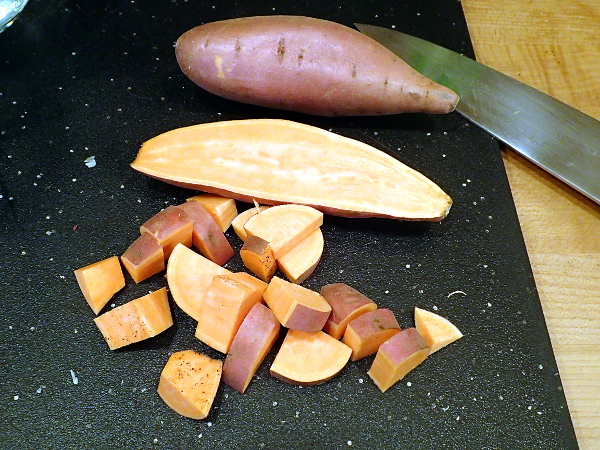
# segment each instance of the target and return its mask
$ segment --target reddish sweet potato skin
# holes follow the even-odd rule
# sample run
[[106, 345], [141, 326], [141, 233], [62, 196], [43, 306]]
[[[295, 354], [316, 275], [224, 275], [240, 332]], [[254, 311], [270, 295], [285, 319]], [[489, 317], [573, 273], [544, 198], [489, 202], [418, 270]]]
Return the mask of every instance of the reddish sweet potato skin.
[[194, 28], [181, 35], [175, 46], [177, 60], [182, 70], [193, 82], [210, 92], [232, 100], [269, 107], [325, 116], [348, 116], [393, 114], [407, 112], [446, 113], [453, 111], [459, 98], [453, 91], [437, 84], [417, 72], [393, 53], [372, 39], [353, 29], [334, 22], [301, 16], [256, 16], [212, 22]]

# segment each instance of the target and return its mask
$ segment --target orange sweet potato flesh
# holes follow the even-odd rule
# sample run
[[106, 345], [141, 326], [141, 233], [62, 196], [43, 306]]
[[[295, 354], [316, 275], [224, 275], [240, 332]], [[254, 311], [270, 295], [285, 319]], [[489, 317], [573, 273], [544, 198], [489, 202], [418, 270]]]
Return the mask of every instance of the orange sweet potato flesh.
[[352, 361], [358, 360], [377, 352], [381, 344], [394, 335], [400, 332], [400, 327], [392, 311], [388, 309], [377, 309], [372, 311], [366, 312], [349, 322], [346, 328], [342, 341], [352, 349]]
[[321, 331], [312, 333], [307, 333], [289, 329], [271, 367], [270, 372], [272, 376], [288, 383], [305, 386], [317, 385], [329, 380], [337, 375], [347, 363], [351, 353], [351, 349], [341, 342]]
[[227, 230], [231, 224], [232, 220], [237, 216], [237, 207], [233, 199], [223, 197], [212, 194], [199, 194], [187, 199], [189, 201], [196, 201], [200, 203], [213, 218], [223, 232]]
[[193, 82], [210, 92], [229, 99], [252, 104], [324, 116], [393, 114], [407, 112], [447, 113], [454, 110], [459, 97], [452, 91], [430, 80], [417, 72], [392, 52], [370, 38], [353, 29], [334, 22], [299, 16], [260, 16], [233, 19], [203, 24], [184, 33], [176, 43], [176, 56], [181, 69]]
[[364, 313], [377, 309], [377, 304], [357, 290], [343, 283], [333, 283], [322, 287], [320, 293], [332, 307], [332, 311], [323, 329], [327, 333], [337, 339], [341, 338], [345, 333], [348, 323]]
[[261, 238], [256, 236], [248, 236], [243, 245], [240, 251], [240, 255], [243, 262], [246, 267], [263, 281], [269, 282], [277, 270], [277, 263], [273, 251], [268, 242]]
[[176, 129], [157, 136], [144, 143], [132, 165], [134, 169], [153, 177], [176, 185], [210, 192], [250, 203], [254, 201], [271, 205], [289, 203], [308, 205], [329, 214], [351, 217], [383, 217], [407, 220], [439, 221], [448, 214], [452, 201], [449, 196], [438, 186], [423, 175], [383, 152], [362, 142], [338, 135], [316, 127], [280, 119], [250, 119], [209, 123]]
[[129, 302], [99, 316], [94, 320], [105, 339], [110, 349], [114, 350], [130, 344], [144, 340], [157, 335], [171, 326], [173, 322], [170, 310], [166, 287]]
[[232, 221], [231, 225], [235, 232], [238, 237], [243, 241], [245, 241], [247, 237], [247, 234], [244, 227], [246, 222], [252, 217], [270, 206], [256, 206], [246, 210], [237, 215]]
[[318, 264], [322, 255], [324, 248], [324, 238], [320, 228], [313, 232], [296, 245], [277, 260], [277, 266], [292, 283], [299, 284], [310, 276]]
[[113, 256], [108, 258], [78, 269], [74, 271], [77, 280], [81, 290], [89, 305], [96, 315], [98, 314], [115, 293], [122, 289], [125, 285], [125, 281], [121, 267], [117, 256]]
[[149, 233], [142, 233], [130, 246], [121, 257], [122, 263], [136, 283], [138, 283], [165, 269], [164, 254], [163, 249], [159, 242], [154, 236]]
[[176, 206], [171, 205], [156, 214], [139, 227], [141, 233], [149, 233], [155, 237], [163, 248], [164, 258], [167, 260], [176, 244], [181, 243], [189, 247], [192, 245], [192, 237], [193, 225], [183, 210]]
[[239, 328], [232, 342], [228, 353], [225, 359], [223, 367], [222, 381], [230, 387], [243, 394], [248, 386], [257, 370], [279, 335], [280, 324], [270, 309], [260, 303], [256, 303], [248, 313]]
[[166, 404], [178, 414], [192, 419], [201, 420], [208, 416], [218, 389], [222, 371], [222, 362], [191, 350], [185, 350], [172, 354], [162, 371], [157, 392]]

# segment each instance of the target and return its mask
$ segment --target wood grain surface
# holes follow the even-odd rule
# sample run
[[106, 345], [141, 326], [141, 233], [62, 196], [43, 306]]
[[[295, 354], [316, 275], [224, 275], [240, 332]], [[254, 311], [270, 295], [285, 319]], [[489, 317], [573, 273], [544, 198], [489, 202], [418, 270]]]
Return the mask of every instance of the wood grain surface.
[[[512, 149], [504, 148], [504, 159], [518, 213], [575, 429], [581, 450], [600, 449], [600, 206], [587, 199], [518, 155]], [[552, 0], [462, 0], [476, 56], [479, 61], [532, 86], [600, 120], [600, 0], [567, 0], [557, 3]]]

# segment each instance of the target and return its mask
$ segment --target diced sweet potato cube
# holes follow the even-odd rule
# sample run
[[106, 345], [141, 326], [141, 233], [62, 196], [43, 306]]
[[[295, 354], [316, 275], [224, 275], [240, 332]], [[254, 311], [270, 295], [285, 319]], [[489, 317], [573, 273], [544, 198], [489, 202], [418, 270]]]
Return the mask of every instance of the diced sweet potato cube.
[[219, 275], [214, 277], [206, 293], [195, 335], [200, 340], [214, 349], [223, 353], [228, 352], [234, 337], [246, 315], [255, 304], [262, 301], [262, 293], [253, 289], [249, 285], [238, 279], [233, 275]]
[[348, 362], [352, 350], [341, 342], [321, 331], [310, 333], [306, 333], [290, 329], [287, 334], [280, 348], [270, 369], [271, 376], [289, 383], [306, 386], [317, 385], [329, 380], [338, 374]]
[[415, 308], [415, 323], [417, 331], [421, 334], [430, 347], [430, 353], [433, 353], [451, 343], [455, 341], [463, 336], [462, 332], [453, 324], [449, 320], [434, 313], [419, 308]]
[[212, 280], [215, 275], [225, 275], [233, 273], [183, 245], [179, 244], [174, 249], [169, 259], [167, 266], [167, 279], [171, 295], [178, 306], [186, 313], [198, 322], [201, 315], [201, 311], [206, 291]]
[[269, 282], [277, 270], [277, 262], [275, 259], [274, 254], [268, 242], [257, 236], [249, 236], [244, 243], [240, 251], [240, 255], [243, 262], [246, 267], [263, 281]]
[[220, 265], [224, 264], [234, 255], [234, 251], [224, 234], [211, 216], [199, 202], [191, 201], [178, 206], [187, 214], [187, 218], [193, 223], [192, 235], [193, 239], [193, 245], [208, 259]]
[[343, 342], [352, 348], [352, 362], [377, 352], [381, 344], [400, 331], [400, 327], [392, 311], [388, 309], [378, 309], [364, 313], [348, 323], [343, 339]]
[[232, 199], [213, 194], [203, 193], [187, 199], [189, 201], [195, 201], [199, 202], [217, 223], [222, 232], [225, 232], [230, 226], [232, 221], [237, 215], [237, 209], [235, 201]]
[[134, 241], [121, 257], [121, 261], [123, 265], [127, 270], [136, 283], [138, 283], [165, 269], [165, 262], [163, 249], [158, 240], [152, 235], [148, 233], [144, 233]]
[[322, 255], [324, 248], [324, 241], [322, 231], [318, 228], [288, 251], [277, 260], [277, 264], [279, 268], [291, 282], [297, 284], [301, 283], [310, 276], [318, 264]]
[[176, 206], [171, 205], [161, 211], [145, 222], [140, 228], [140, 233], [150, 233], [158, 240], [163, 249], [165, 261], [169, 257], [174, 247], [179, 243], [191, 248], [192, 243], [192, 238], [193, 224], [182, 209]]
[[415, 328], [408, 328], [393, 336], [380, 346], [368, 374], [383, 393], [426, 359], [430, 350], [426, 342]]
[[321, 288], [320, 293], [332, 307], [332, 311], [324, 327], [323, 331], [338, 339], [344, 335], [348, 323], [364, 313], [377, 309], [376, 303], [355, 289], [343, 283], [332, 283]]
[[269, 243], [274, 253], [275, 258], [279, 258], [323, 224], [323, 213], [309, 206], [293, 204], [285, 204], [271, 207], [255, 215], [248, 220], [245, 225], [245, 229], [248, 235], [258, 236]]
[[96, 315], [98, 314], [111, 298], [120, 290], [125, 286], [125, 279], [117, 255], [78, 269], [74, 271], [77, 281], [84, 296], [89, 305]]
[[172, 354], [162, 371], [157, 392], [166, 404], [177, 413], [185, 417], [199, 420], [204, 419], [208, 416], [216, 395], [221, 377], [222, 367], [222, 362], [190, 350], [185, 350]]
[[269, 206], [256, 206], [246, 210], [236, 216], [232, 221], [231, 225], [237, 235], [242, 241], [246, 241], [247, 234], [244, 227], [247, 221], [252, 217], [265, 209], [269, 208]]
[[226, 384], [240, 393], [244, 393], [252, 378], [277, 339], [281, 325], [270, 309], [260, 303], [256, 303], [246, 316], [236, 333], [224, 362], [222, 380]]
[[129, 302], [97, 317], [94, 321], [104, 337], [110, 349], [114, 350], [130, 344], [144, 340], [157, 335], [170, 327], [173, 323], [166, 288], [161, 289]]
[[323, 297], [318, 293], [298, 285], [288, 282], [276, 276], [274, 276], [263, 295], [265, 301], [282, 325], [291, 329], [306, 332], [313, 332], [320, 331], [325, 323], [331, 311], [331, 307]]

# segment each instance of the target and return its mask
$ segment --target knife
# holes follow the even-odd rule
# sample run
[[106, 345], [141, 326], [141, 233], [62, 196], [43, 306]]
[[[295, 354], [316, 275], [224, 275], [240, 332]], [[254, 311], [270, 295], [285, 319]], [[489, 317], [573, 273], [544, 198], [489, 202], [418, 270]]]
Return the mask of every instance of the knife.
[[385, 46], [418, 71], [434, 81], [454, 90], [460, 97], [456, 110], [462, 115], [531, 161], [600, 205], [600, 121], [589, 116], [517, 80], [462, 55], [427, 41], [393, 30], [366, 24], [355, 24], [358, 30]]

